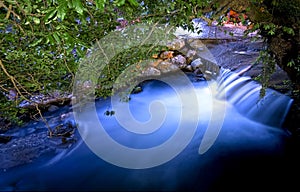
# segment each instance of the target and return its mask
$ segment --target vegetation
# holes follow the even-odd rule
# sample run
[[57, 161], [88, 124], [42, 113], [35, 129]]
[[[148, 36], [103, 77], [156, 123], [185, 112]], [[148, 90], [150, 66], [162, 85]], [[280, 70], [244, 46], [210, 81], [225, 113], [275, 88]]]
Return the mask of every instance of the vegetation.
[[[233, 0], [192, 0], [186, 1], [178, 0], [174, 1], [164, 0], [157, 1], [123, 0], [108, 1], [104, 0], [26, 0], [0, 0], [0, 39], [1, 43], [0, 62], [0, 119], [6, 127], [11, 123], [19, 123], [29, 114], [33, 116], [41, 113], [40, 106], [36, 103], [36, 110], [30, 110], [18, 107], [23, 103], [30, 100], [32, 96], [40, 94], [59, 96], [71, 92], [75, 74], [80, 60], [86, 56], [95, 42], [116, 29], [137, 23], [168, 23], [174, 26], [181, 26], [188, 29], [194, 29], [191, 22], [192, 18], [204, 18], [208, 21], [219, 19], [230, 8], [240, 12], [245, 12], [254, 25], [248, 32], [259, 30], [259, 34], [265, 37], [270, 46], [265, 55], [274, 58], [281, 67], [288, 73], [295, 84], [296, 88], [300, 89], [299, 82], [300, 67], [299, 62], [299, 29], [300, 0], [249, 0], [245, 1]], [[98, 95], [107, 96], [111, 93], [111, 84], [127, 65], [136, 62], [130, 54], [124, 54], [121, 59], [129, 62], [124, 64], [116, 57], [110, 65], [114, 68], [104, 70], [106, 78], [101, 79], [102, 89], [97, 90]], [[134, 54], [137, 59], [145, 58], [151, 54], [155, 53], [156, 49], [151, 48], [154, 52], [141, 51]], [[266, 68], [271, 67], [275, 64], [271, 61], [269, 66], [266, 61]], [[264, 72], [273, 70], [265, 70]]]

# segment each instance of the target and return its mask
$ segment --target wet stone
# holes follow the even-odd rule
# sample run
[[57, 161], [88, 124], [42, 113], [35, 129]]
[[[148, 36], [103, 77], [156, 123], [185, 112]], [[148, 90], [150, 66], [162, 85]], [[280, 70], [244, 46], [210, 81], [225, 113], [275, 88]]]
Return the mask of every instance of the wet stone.
[[199, 68], [195, 70], [194, 73], [197, 77], [203, 77], [203, 72], [202, 74], [201, 68], [200, 70]]
[[17, 166], [25, 164], [30, 163], [39, 157], [47, 153], [53, 152], [54, 154], [55, 150], [55, 146], [52, 145], [47, 138], [46, 132], [38, 132], [40, 133], [35, 133], [20, 137], [15, 137], [10, 140], [11, 141], [5, 144], [1, 143], [0, 144], [0, 169], [6, 169]]
[[134, 94], [136, 94], [142, 92], [142, 87], [141, 86], [138, 86], [134, 87], [131, 93]]
[[57, 126], [53, 129], [51, 133], [49, 132], [48, 131], [48, 136], [55, 137], [69, 137], [73, 136], [75, 129], [75, 127], [70, 123], [66, 123], [68, 124], [61, 124]]
[[51, 112], [55, 111], [59, 109], [59, 107], [55, 105], [50, 105], [50, 107], [48, 109], [49, 112]]
[[190, 61], [192, 61], [193, 60], [195, 55], [196, 55], [197, 52], [194, 50], [188, 50], [188, 52], [186, 54], [187, 59]]
[[0, 134], [0, 143], [4, 143], [5, 144], [9, 142], [12, 138], [11, 136], [1, 136]]
[[201, 67], [202, 66], [203, 66], [202, 60], [199, 58], [195, 59], [194, 61], [192, 61], [191, 65], [194, 70], [195, 70]]

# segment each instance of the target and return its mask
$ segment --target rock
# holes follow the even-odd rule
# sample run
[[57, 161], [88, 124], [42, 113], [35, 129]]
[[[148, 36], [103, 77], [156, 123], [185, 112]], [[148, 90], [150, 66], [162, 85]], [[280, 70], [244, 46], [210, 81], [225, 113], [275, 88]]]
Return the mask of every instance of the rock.
[[165, 51], [163, 52], [159, 55], [160, 60], [161, 59], [169, 59], [175, 57], [173, 56], [174, 52], [172, 51]]
[[157, 59], [154, 61], [149, 63], [149, 66], [153, 67], [157, 67], [159, 64], [159, 63], [163, 61], [162, 59]]
[[185, 40], [183, 39], [175, 39], [175, 40], [167, 44], [168, 49], [173, 50], [178, 50], [182, 49], [185, 45]]
[[194, 50], [188, 50], [187, 54], [186, 52], [186, 57], [188, 61], [192, 61], [193, 60], [195, 55], [196, 55], [197, 52]]
[[185, 68], [187, 66], [186, 59], [186, 58], [181, 55], [176, 55], [178, 56], [173, 57], [171, 60], [172, 63], [176, 65], [181, 69]]
[[18, 95], [18, 94], [15, 89], [10, 89], [8, 95], [7, 96], [10, 101], [15, 101], [17, 99]]
[[138, 86], [134, 87], [134, 88], [131, 92], [132, 94], [136, 94], [142, 92], [142, 90], [143, 90], [141, 86]]
[[203, 65], [201, 58], [199, 58], [195, 59], [195, 60], [191, 62], [191, 67], [192, 65], [193, 70], [195, 70], [202, 67]]
[[147, 70], [142, 71], [140, 75], [138, 76], [144, 77], [153, 76], [157, 76], [161, 75], [161, 74], [160, 70], [159, 70], [154, 67], [150, 67], [152, 66], [149, 67], [145, 69]]
[[74, 127], [74, 125], [70, 122], [68, 122], [64, 124], [60, 124], [55, 127], [51, 132], [48, 132], [48, 135], [51, 137], [72, 137], [74, 133], [76, 127]]
[[64, 113], [60, 115], [60, 119], [63, 120], [72, 116], [72, 112], [67, 112], [69, 113]]
[[213, 79], [214, 75], [215, 77], [216, 75], [217, 74], [210, 71], [206, 70], [205, 72], [204, 70], [204, 75], [205, 79], [209, 80]]
[[189, 46], [194, 49], [199, 50], [200, 50], [200, 51], [205, 49], [205, 44], [203, 44], [203, 42], [201, 40], [197, 39], [188, 39]]
[[178, 66], [172, 63], [171, 62], [170, 60], [168, 60], [161, 62], [157, 67], [162, 73], [166, 73], [175, 71], [179, 69], [180, 68], [176, 67]]
[[193, 71], [192, 66], [191, 65], [187, 65], [185, 69], [188, 71]]
[[4, 143], [5, 144], [9, 142], [12, 138], [11, 136], [1, 136], [0, 134], [0, 143]]
[[180, 52], [181, 53], [184, 55], [188, 55], [187, 54], [190, 49], [186, 47], [185, 47], [181, 49]]
[[59, 109], [59, 107], [55, 105], [50, 105], [50, 107], [48, 109], [49, 112], [51, 112], [55, 111]]
[[195, 73], [197, 77], [203, 77], [203, 72], [202, 74], [201, 68], [200, 70], [199, 68], [195, 70], [194, 73], [194, 75]]

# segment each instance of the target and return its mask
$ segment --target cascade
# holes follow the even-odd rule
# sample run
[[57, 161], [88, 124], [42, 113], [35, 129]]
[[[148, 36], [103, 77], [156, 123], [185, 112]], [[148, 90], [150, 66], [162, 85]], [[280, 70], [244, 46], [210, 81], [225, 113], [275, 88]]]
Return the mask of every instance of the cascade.
[[260, 96], [260, 92], [262, 87], [259, 83], [246, 76], [241, 76], [237, 73], [231, 71], [227, 69], [222, 69], [219, 76], [217, 78], [218, 87], [217, 88], [217, 98], [227, 100], [235, 106], [237, 110], [247, 117], [255, 121], [271, 126], [277, 127], [281, 127], [288, 112], [291, 106], [293, 101], [290, 97], [270, 88], [267, 88], [264, 96]]

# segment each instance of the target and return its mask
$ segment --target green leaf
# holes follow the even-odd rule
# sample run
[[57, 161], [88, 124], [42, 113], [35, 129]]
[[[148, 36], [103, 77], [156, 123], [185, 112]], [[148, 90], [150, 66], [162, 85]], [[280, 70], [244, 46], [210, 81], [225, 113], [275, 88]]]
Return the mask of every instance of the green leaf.
[[37, 46], [41, 41], [42, 43], [43, 38], [41, 38], [39, 39], [33, 43], [29, 45], [31, 46], [29, 47], [33, 47]]
[[84, 10], [84, 8], [82, 4], [81, 0], [72, 0], [73, 6], [78, 14], [82, 15]]
[[55, 43], [55, 41], [53, 37], [51, 36], [53, 35], [48, 35], [47, 38], [46, 43], [49, 43], [49, 41], [51, 45], [54, 45]]
[[62, 43], [61, 42], [59, 36], [60, 36], [58, 32], [54, 32], [53, 35], [53, 37], [57, 43], [58, 44]]
[[101, 11], [103, 11], [105, 7], [106, 0], [95, 0], [96, 5], [96, 9], [97, 8]]
[[63, 38], [67, 41], [71, 41], [72, 39], [71, 35], [69, 33], [65, 32], [63, 35]]
[[44, 20], [46, 24], [50, 23], [51, 22], [51, 18], [53, 18], [57, 12], [57, 9], [55, 8], [51, 8], [53, 9], [50, 9], [48, 13], [45, 15]]
[[116, 5], [120, 7], [121, 6], [125, 4], [125, 0], [119, 0], [115, 2]]
[[290, 35], [294, 36], [295, 34], [294, 30], [291, 28], [287, 27], [283, 27], [283, 31]]
[[273, 35], [276, 33], [272, 30], [271, 29], [268, 33], [268, 34]]
[[57, 10], [57, 14], [58, 18], [62, 19], [60, 20], [63, 21], [67, 13], [67, 7], [64, 5], [60, 5], [58, 9]]
[[264, 29], [267, 30], [271, 28], [271, 26], [267, 24], [265, 26], [264, 24]]
[[39, 23], [40, 25], [40, 19], [36, 17], [33, 18], [34, 23], [38, 25]]
[[72, 1], [67, 1], [68, 8], [74, 8]]
[[140, 4], [135, 0], [128, 0], [129, 4], [132, 6], [136, 7]]

